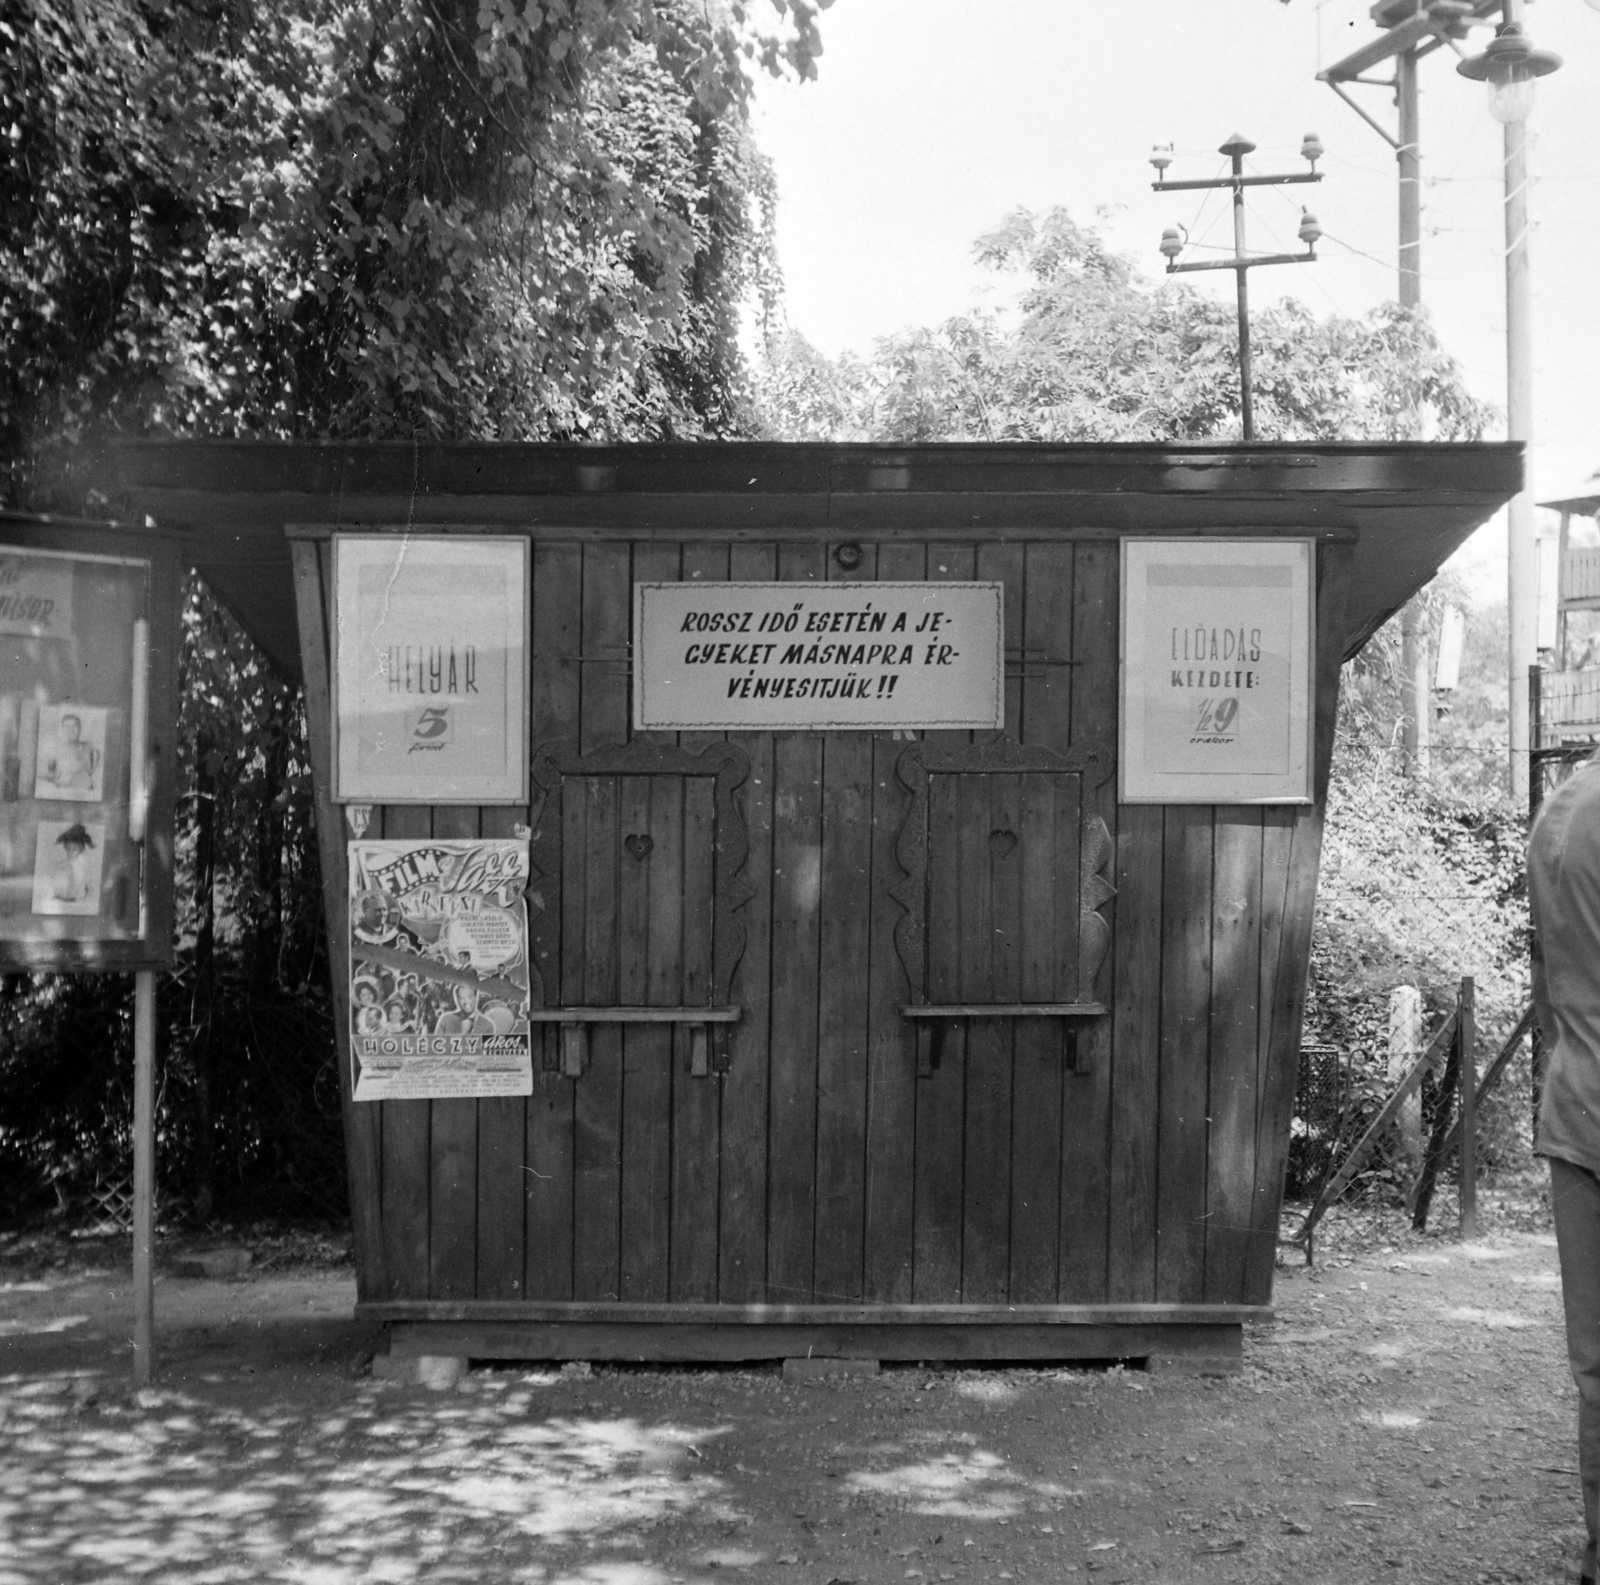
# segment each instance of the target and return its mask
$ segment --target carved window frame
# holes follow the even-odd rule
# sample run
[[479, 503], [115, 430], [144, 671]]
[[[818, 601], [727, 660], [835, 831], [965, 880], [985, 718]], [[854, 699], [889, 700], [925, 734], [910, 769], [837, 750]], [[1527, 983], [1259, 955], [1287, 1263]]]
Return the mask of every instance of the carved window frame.
[[709, 778], [713, 780], [712, 959], [708, 1006], [652, 1009], [616, 1008], [615, 1012], [654, 1015], [661, 1021], [689, 1024], [697, 1030], [695, 1072], [704, 1073], [705, 1027], [710, 1024], [709, 1060], [712, 1071], [727, 1071], [728, 1033], [738, 1009], [731, 1007], [734, 980], [746, 949], [747, 927], [741, 911], [755, 893], [744, 874], [752, 846], [738, 793], [750, 775], [750, 759], [743, 747], [727, 741], [697, 750], [639, 739], [583, 754], [567, 740], [539, 746], [531, 761], [530, 932], [536, 950], [530, 954], [530, 994], [535, 1018], [563, 1024], [562, 1072], [576, 1078], [586, 1064], [575, 1031], [604, 1020], [604, 1009], [582, 1009], [570, 1028], [560, 1016], [559, 988], [547, 984], [537, 947], [561, 936], [563, 867], [561, 803], [565, 778], [592, 776]]
[[[1104, 788], [1112, 781], [1117, 763], [1113, 748], [1096, 742], [1060, 750], [1022, 744], [1010, 738], [982, 745], [946, 744], [924, 740], [909, 744], [896, 761], [896, 776], [910, 796], [896, 846], [896, 858], [904, 877], [889, 892], [902, 911], [893, 938], [910, 989], [906, 1017], [918, 1020], [918, 1073], [926, 1076], [937, 1063], [945, 1020], [959, 1016], [983, 1016], [975, 1003], [966, 1011], [934, 1009], [928, 996], [928, 826], [931, 777], [940, 774], [1072, 774], [1081, 778], [1079, 865], [1078, 1002], [1072, 1014], [1060, 1010], [1056, 1016], [1099, 1016], [1108, 1011], [1104, 998], [1095, 996], [1111, 951], [1112, 928], [1103, 911], [1117, 893], [1110, 878], [1116, 846], [1100, 808]], [[1028, 1016], [1028, 1003], [995, 1004], [995, 1016]], [[918, 1018], [922, 1007], [939, 1016], [931, 1025]], [[1039, 1004], [1041, 1014], [1064, 1004]]]

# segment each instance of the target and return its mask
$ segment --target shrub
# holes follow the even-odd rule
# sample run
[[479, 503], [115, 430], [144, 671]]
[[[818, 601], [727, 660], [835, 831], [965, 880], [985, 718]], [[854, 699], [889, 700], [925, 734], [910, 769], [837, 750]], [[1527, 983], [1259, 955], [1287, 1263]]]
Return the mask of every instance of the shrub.
[[[1306, 1038], [1336, 1045], [1348, 1061], [1350, 1099], [1345, 1143], [1353, 1142], [1388, 1096], [1388, 997], [1399, 985], [1413, 984], [1421, 991], [1428, 1035], [1455, 1006], [1460, 978], [1475, 979], [1480, 1073], [1510, 1031], [1528, 1002], [1527, 911], [1523, 859], [1526, 823], [1477, 760], [1470, 775], [1457, 775], [1449, 758], [1429, 777], [1408, 777], [1372, 695], [1373, 661], [1366, 657], [1366, 676], [1347, 672], [1328, 806], [1307, 1005]], [[1517, 1062], [1502, 1080], [1480, 1118], [1480, 1159], [1488, 1169], [1526, 1165], [1529, 1158], [1529, 1082], [1526, 1063]], [[1394, 1199], [1410, 1187], [1409, 1173], [1388, 1142], [1379, 1145], [1359, 1181], [1364, 1190]], [[1425, 1111], [1431, 1111], [1431, 1084], [1425, 1087]]]
[[[163, 1216], [198, 1221], [267, 1215], [327, 1217], [343, 1215], [346, 1194], [333, 1026], [302, 703], [199, 581], [191, 582], [184, 610], [176, 863], [177, 959], [158, 985], [157, 1161]], [[124, 1220], [131, 1178], [132, 977], [41, 975], [0, 976], [0, 1200], [12, 1218], [53, 1211], [79, 1223]]]

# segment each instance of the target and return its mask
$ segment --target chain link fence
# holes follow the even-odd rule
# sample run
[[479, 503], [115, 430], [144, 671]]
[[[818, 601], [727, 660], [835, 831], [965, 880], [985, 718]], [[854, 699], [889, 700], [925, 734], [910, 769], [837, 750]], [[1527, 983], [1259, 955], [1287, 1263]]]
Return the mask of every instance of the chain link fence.
[[1349, 1064], [1343, 1052], [1335, 1045], [1307, 1043], [1301, 1045], [1284, 1196], [1291, 1200], [1312, 1199], [1337, 1165], [1336, 1156], [1351, 1101]]

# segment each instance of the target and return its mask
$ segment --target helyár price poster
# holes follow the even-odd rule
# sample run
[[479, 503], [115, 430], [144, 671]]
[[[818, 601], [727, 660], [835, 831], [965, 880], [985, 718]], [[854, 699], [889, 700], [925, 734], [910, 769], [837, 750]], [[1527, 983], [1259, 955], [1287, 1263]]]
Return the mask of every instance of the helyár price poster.
[[354, 802], [518, 803], [526, 797], [526, 669], [528, 542], [523, 537], [391, 535], [338, 535], [333, 543], [337, 628], [334, 658], [337, 799]]

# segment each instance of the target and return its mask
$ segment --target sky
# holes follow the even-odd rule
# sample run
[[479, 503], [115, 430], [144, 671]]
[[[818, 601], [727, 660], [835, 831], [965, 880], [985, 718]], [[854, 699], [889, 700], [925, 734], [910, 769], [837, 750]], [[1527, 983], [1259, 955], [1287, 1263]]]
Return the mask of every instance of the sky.
[[[1158, 275], [1161, 230], [1180, 222], [1200, 241], [1232, 246], [1225, 195], [1152, 193], [1151, 144], [1175, 144], [1170, 178], [1211, 178], [1228, 166], [1216, 147], [1236, 132], [1258, 144], [1246, 169], [1301, 172], [1300, 139], [1314, 129], [1326, 147], [1321, 185], [1254, 189], [1247, 210], [1251, 249], [1294, 252], [1301, 203], [1314, 210], [1325, 230], [1318, 263], [1252, 271], [1252, 303], [1294, 294], [1316, 312], [1358, 315], [1396, 296], [1397, 182], [1393, 150], [1315, 74], [1380, 34], [1362, 0], [848, 0], [837, 0], [821, 17], [824, 52], [815, 82], [761, 84], [753, 113], [758, 143], [775, 164], [779, 193], [777, 226], [790, 325], [826, 353], [869, 349], [875, 338], [1006, 298], [1002, 287], [972, 259], [972, 243], [1014, 209], [1062, 205]], [[1530, 477], [1538, 499], [1571, 490], [1600, 468], [1600, 14], [1587, 0], [1528, 0], [1524, 25], [1537, 44], [1564, 56], [1564, 68], [1541, 82], [1531, 120], [1535, 405]], [[1505, 322], [1502, 128], [1488, 114], [1484, 88], [1457, 75], [1455, 54], [1442, 49], [1420, 63], [1424, 304], [1475, 394], [1504, 409]], [[1504, 528], [1497, 519], [1457, 556], [1477, 599], [1503, 597]], [[1392, 93], [1359, 84], [1351, 90], [1378, 121], [1395, 131]], [[1231, 272], [1190, 276], [1197, 289], [1233, 298]], [[1478, 27], [1465, 45], [1476, 53], [1491, 35]]]

